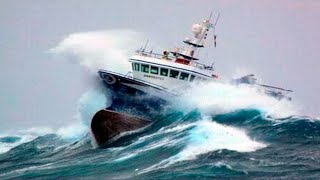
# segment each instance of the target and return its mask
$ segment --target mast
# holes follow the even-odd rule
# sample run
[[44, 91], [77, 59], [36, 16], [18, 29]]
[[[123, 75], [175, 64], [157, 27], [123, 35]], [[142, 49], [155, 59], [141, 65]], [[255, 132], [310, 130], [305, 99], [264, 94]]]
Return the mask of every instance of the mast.
[[195, 53], [198, 48], [203, 48], [205, 44], [205, 42], [207, 38], [208, 33], [210, 29], [210, 28], [214, 28], [213, 24], [210, 22], [212, 14], [212, 12], [211, 11], [210, 17], [206, 20], [201, 23], [193, 24], [192, 29], [192, 30], [194, 37], [191, 39], [187, 39], [183, 41], [184, 43], [188, 45], [188, 47], [181, 53], [177, 53], [182, 56], [186, 59], [191, 60], [199, 60], [196, 58], [194, 58]]

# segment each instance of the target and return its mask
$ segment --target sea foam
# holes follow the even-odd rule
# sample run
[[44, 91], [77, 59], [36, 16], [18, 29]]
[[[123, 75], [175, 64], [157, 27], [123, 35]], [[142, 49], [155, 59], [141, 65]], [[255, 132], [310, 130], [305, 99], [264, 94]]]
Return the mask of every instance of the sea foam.
[[180, 100], [180, 105], [185, 106], [189, 106], [189, 108], [196, 108], [200, 109], [203, 113], [208, 114], [222, 114], [232, 112], [237, 110], [246, 109], [256, 109], [267, 115], [270, 115], [276, 118], [288, 117], [294, 115], [298, 113], [297, 106], [291, 102], [286, 100], [282, 100], [280, 101], [259, 91], [255, 88], [248, 86], [235, 86], [228, 83], [214, 82], [208, 83], [202, 83], [199, 85], [194, 85], [191, 89], [187, 90]]
[[[172, 141], [170, 142], [175, 144], [184, 142], [185, 146], [179, 153], [152, 166], [142, 170], [139, 172], [140, 174], [160, 169], [165, 168], [172, 165], [182, 161], [186, 161], [194, 159], [203, 154], [223, 149], [240, 152], [240, 153], [256, 151], [256, 150], [267, 147], [267, 144], [253, 140], [246, 134], [245, 130], [233, 127], [220, 124], [213, 121], [208, 118], [210, 117], [206, 117], [201, 120], [192, 123], [186, 124], [182, 124], [164, 131], [163, 132], [171, 131], [175, 130], [179, 132], [184, 129], [189, 129], [187, 135], [180, 140]], [[170, 146], [170, 143], [169, 143], [164, 146]]]

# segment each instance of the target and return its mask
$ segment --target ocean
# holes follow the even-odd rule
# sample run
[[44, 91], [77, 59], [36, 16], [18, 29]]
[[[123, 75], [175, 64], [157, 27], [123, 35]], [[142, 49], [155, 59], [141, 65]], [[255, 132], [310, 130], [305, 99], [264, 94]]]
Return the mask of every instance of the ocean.
[[[161, 109], [147, 110], [153, 123], [141, 132], [123, 139], [113, 147], [105, 148], [98, 148], [92, 141], [89, 126], [93, 114], [100, 109], [105, 108], [111, 104], [110, 91], [106, 86], [98, 86], [87, 92], [79, 99], [77, 119], [78, 123], [54, 131], [49, 128], [35, 128], [10, 134], [0, 134], [0, 179], [98, 179], [243, 179], [320, 179], [320, 119], [297, 115], [291, 102], [282, 102], [266, 96], [259, 94], [251, 89], [220, 84], [206, 84], [194, 88], [183, 96]], [[146, 101], [140, 97], [136, 101]]]

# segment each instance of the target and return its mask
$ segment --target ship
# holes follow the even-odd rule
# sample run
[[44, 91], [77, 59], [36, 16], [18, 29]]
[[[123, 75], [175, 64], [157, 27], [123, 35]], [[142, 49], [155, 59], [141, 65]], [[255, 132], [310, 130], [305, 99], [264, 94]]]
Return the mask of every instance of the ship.
[[[134, 132], [139, 129], [151, 124], [151, 114], [141, 118], [141, 114], [127, 114], [131, 108], [147, 110], [145, 108], [156, 106], [155, 109], [161, 110], [160, 104], [165, 103], [181, 95], [193, 84], [199, 84], [209, 82], [221, 82], [218, 75], [215, 71], [213, 65], [202, 64], [198, 56], [200, 51], [208, 45], [209, 33], [212, 32], [213, 38], [212, 46], [216, 46], [217, 35], [215, 33], [216, 26], [220, 16], [219, 13], [216, 18], [212, 19], [212, 15], [207, 19], [199, 23], [193, 24], [191, 30], [193, 34], [193, 38], [187, 38], [183, 40], [184, 48], [175, 48], [172, 50], [165, 50], [161, 53], [155, 53], [151, 51], [146, 52], [147, 42], [144, 47], [137, 50], [133, 56], [129, 58], [132, 70], [125, 74], [121, 74], [103, 69], [98, 70], [98, 74], [103, 81], [113, 92], [113, 102], [111, 106], [104, 110], [99, 111], [94, 117], [91, 124], [91, 130], [94, 138], [98, 145], [114, 143], [115, 139], [119, 139], [124, 134], [128, 134], [128, 132]], [[280, 100], [285, 99], [292, 100], [287, 94], [293, 91], [273, 86], [267, 85], [257, 83], [255, 76], [252, 74], [232, 80], [230, 84], [237, 86], [244, 84], [257, 88], [264, 93]], [[148, 101], [149, 105], [139, 104], [133, 98], [145, 94], [151, 97]]]
[[[152, 51], [146, 52], [146, 46], [137, 50], [133, 56], [129, 60], [132, 66], [132, 71], [128, 72], [126, 75], [120, 74], [106, 70], [99, 70], [98, 73], [101, 78], [110, 86], [114, 88], [118, 86], [125, 86], [131, 89], [135, 89], [166, 100], [183, 93], [180, 91], [186, 88], [192, 83], [207, 81], [215, 81], [219, 76], [215, 74], [213, 66], [200, 63], [197, 54], [199, 54], [199, 50], [205, 47], [208, 34], [210, 30], [215, 29], [216, 23], [214, 24], [210, 22], [211, 18], [200, 23], [193, 24], [192, 29], [193, 37], [192, 39], [186, 38], [183, 42], [187, 46], [184, 48], [175, 48], [171, 51], [165, 50], [161, 53], [153, 53]], [[217, 22], [218, 18], [214, 21]]]

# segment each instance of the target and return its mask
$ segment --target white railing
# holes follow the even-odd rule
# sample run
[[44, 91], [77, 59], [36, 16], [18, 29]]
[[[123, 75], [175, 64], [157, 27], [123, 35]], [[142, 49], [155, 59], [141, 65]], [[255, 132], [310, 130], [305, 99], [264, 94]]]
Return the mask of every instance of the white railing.
[[143, 50], [137, 50], [136, 53], [143, 56], [151, 57], [159, 59], [162, 59], [173, 60], [175, 57], [171, 55], [166, 55], [154, 53], [152, 51], [148, 52], [147, 52]]
[[[147, 52], [143, 50], [138, 50], [135, 52], [139, 55], [148, 57], [152, 57], [158, 59], [162, 59], [166, 60], [173, 61], [177, 58], [176, 57], [171, 55], [167, 55], [154, 53], [152, 51], [148, 52]], [[210, 66], [200, 63], [193, 61], [191, 61], [190, 64], [187, 65], [198, 68], [202, 70], [204, 70], [204, 69], [213, 71], [213, 67], [211, 66]]]

